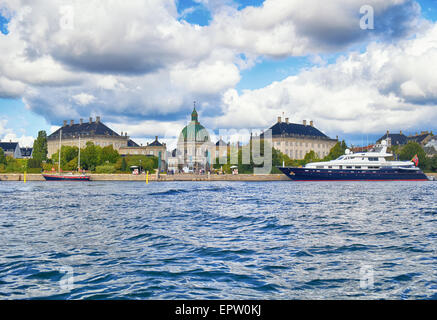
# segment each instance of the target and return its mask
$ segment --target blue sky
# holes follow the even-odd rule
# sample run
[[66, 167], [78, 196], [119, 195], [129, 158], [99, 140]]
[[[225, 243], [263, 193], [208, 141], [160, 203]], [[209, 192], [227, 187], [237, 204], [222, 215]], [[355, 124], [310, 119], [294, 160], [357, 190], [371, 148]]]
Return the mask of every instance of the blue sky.
[[[334, 64], [340, 56], [344, 56], [354, 50], [365, 52], [368, 42], [361, 42], [338, 51], [333, 50], [329, 53], [323, 52], [316, 54], [291, 55], [281, 58], [261, 54], [256, 58], [256, 62], [251, 68], [239, 70], [240, 81], [236, 83], [234, 87], [241, 96], [245, 90], [261, 89], [276, 81], [281, 81], [292, 75], [297, 75], [303, 71], [319, 65], [315, 62], [320, 57], [324, 64]], [[17, 136], [36, 136], [39, 130], [50, 131], [50, 127], [59, 123], [50, 122], [37, 111], [42, 110], [43, 106], [33, 107], [34, 112], [26, 108], [20, 97], [12, 98], [2, 97], [0, 101], [0, 120], [6, 120], [8, 129], [12, 129]], [[184, 20], [191, 24], [207, 27], [211, 22], [219, 2], [209, 1], [209, 4], [205, 4], [201, 1], [185, 0], [177, 0], [176, 5], [180, 20]], [[433, 22], [437, 21], [437, 0], [418, 0], [422, 8], [422, 17]], [[371, 133], [366, 135], [353, 133], [345, 134], [339, 133], [340, 138], [345, 138], [348, 142], [356, 144], [379, 137], [379, 133]], [[263, 0], [235, 0], [226, 2], [240, 11], [249, 6], [262, 6]], [[8, 32], [8, 20], [0, 14], [0, 41], [10, 36]], [[418, 131], [430, 129], [418, 127], [403, 131], [407, 133], [414, 133]], [[220, 103], [216, 95], [210, 100], [214, 103]], [[165, 116], [159, 115], [155, 119], [163, 119]], [[209, 93], [199, 96], [208, 98]], [[212, 113], [205, 111], [205, 116]], [[139, 133], [137, 138], [142, 138]]]

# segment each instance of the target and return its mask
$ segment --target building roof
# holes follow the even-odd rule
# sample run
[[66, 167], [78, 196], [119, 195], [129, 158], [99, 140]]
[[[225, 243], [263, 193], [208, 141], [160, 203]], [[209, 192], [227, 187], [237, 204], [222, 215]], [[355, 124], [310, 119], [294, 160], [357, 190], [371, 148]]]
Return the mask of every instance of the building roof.
[[135, 142], [133, 140], [129, 139], [128, 142], [128, 147], [139, 147], [139, 145]]
[[158, 136], [156, 136], [155, 139], [155, 141], [147, 145], [150, 146], [163, 146], [163, 144], [158, 141]]
[[[388, 136], [391, 140], [391, 145], [403, 145], [407, 144], [408, 140], [407, 136], [401, 133], [397, 134], [393, 134], [389, 133]], [[376, 141], [378, 142], [378, 143], [382, 141], [387, 139], [387, 133]]]
[[1, 148], [6, 152], [15, 152], [16, 149], [18, 145], [18, 142], [0, 142], [0, 148]]
[[[312, 125], [308, 125], [292, 123], [284, 122], [278, 122], [270, 128], [272, 131], [272, 136], [291, 135], [296, 136], [309, 137], [313, 137], [321, 139], [330, 139], [330, 138]], [[261, 137], [265, 136], [261, 133]]]
[[55, 139], [55, 138], [59, 139], [59, 134], [62, 129], [62, 137], [67, 137], [90, 136], [100, 135], [107, 136], [120, 137], [120, 135], [108, 127], [100, 121], [96, 121], [91, 123], [89, 122], [84, 122], [81, 124], [72, 124], [74, 125], [69, 124], [65, 125], [47, 137], [50, 139]]
[[422, 143], [425, 139], [431, 135], [432, 137], [432, 134], [427, 132], [423, 132], [423, 133], [416, 135], [412, 136], [408, 136], [408, 141], [411, 141], [416, 142], [420, 144], [422, 144]]
[[21, 154], [24, 157], [30, 157], [32, 156], [33, 148], [20, 148]]
[[227, 146], [227, 143], [220, 138], [216, 143], [216, 146]]

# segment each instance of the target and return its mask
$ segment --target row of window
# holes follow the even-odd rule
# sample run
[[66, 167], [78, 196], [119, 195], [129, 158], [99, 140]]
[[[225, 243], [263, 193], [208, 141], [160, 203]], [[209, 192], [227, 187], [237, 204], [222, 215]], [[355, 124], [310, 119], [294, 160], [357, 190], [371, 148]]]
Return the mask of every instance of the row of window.
[[[328, 145], [326, 144], [320, 143], [296, 142], [289, 142], [287, 141], [283, 142], [285, 145], [286, 146], [302, 146], [316, 148], [314, 147], [323, 148], [328, 148]], [[276, 144], [279, 148], [281, 144], [281, 141], [277, 141]]]
[[341, 166], [316, 166], [317, 169], [367, 169], [378, 169], [381, 167], [377, 166], [345, 166], [339, 165]]
[[[297, 159], [302, 158], [311, 150], [306, 151], [300, 150], [290, 150], [286, 149], [284, 153], [290, 157], [292, 159]], [[321, 158], [329, 154], [325, 151], [322, 152], [316, 152], [318, 158]]]

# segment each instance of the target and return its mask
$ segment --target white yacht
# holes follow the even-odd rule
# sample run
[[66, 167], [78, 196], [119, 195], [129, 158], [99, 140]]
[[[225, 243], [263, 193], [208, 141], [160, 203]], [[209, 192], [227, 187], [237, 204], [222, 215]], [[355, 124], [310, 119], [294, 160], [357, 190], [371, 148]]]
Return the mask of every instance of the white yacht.
[[392, 180], [407, 180], [424, 181], [428, 180], [427, 176], [417, 167], [418, 163], [417, 155], [412, 161], [395, 161], [385, 159], [394, 155], [387, 153], [387, 143], [384, 139], [381, 143], [368, 152], [354, 153], [347, 149], [344, 154], [337, 159], [325, 162], [318, 162], [310, 163], [300, 168], [290, 167], [280, 167], [279, 169], [292, 180], [308, 180], [312, 181], [331, 180], [367, 180], [371, 181]]

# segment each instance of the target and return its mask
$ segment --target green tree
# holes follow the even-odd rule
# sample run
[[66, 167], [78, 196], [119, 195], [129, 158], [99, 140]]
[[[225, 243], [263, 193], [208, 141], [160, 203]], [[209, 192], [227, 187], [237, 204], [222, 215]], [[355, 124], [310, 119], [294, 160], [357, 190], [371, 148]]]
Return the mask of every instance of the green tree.
[[[66, 146], [62, 146], [61, 149], [61, 168], [64, 170], [75, 170], [77, 167], [77, 159], [79, 150], [78, 147]], [[53, 162], [58, 162], [59, 156], [59, 151], [57, 152], [51, 156]], [[71, 164], [69, 165], [70, 162], [76, 158], [76, 167], [72, 168]]]
[[111, 163], [116, 163], [117, 161], [120, 157], [119, 153], [114, 149], [112, 145], [108, 145], [110, 146], [103, 147], [101, 151], [100, 160], [100, 164]]
[[127, 158], [123, 157], [121, 163], [121, 171], [123, 172], [127, 172], [128, 170], [127, 161], [126, 163], [126, 159]]
[[344, 155], [345, 151], [347, 148], [347, 146], [344, 140], [341, 142], [337, 142], [335, 146], [332, 148], [327, 156], [323, 158], [323, 161], [327, 161], [334, 160], [341, 156], [342, 155]]
[[86, 148], [81, 151], [81, 165], [85, 170], [89, 170], [94, 171], [97, 165], [99, 165], [100, 156], [101, 152], [101, 148], [100, 147], [95, 145], [91, 142], [87, 142], [86, 147]]
[[45, 131], [39, 131], [37, 139], [34, 141], [32, 158], [37, 160], [41, 162], [47, 160], [48, 149], [47, 144], [47, 135]]
[[135, 166], [142, 167], [144, 171], [154, 172], [155, 171], [153, 170], [158, 168], [158, 158], [153, 156], [154, 157], [135, 155], [131, 156], [128, 156], [126, 160], [127, 162], [128, 170], [131, 166]]
[[428, 159], [427, 159], [425, 151], [423, 149], [418, 143], [409, 141], [406, 145], [401, 148], [399, 155], [399, 159], [405, 161], [409, 161], [417, 154], [419, 161], [419, 166], [421, 169], [425, 169], [427, 167], [428, 163]]
[[37, 159], [31, 158], [33, 159], [28, 159], [27, 163], [27, 167], [29, 168], [33, 168], [37, 169], [40, 168], [41, 170], [42, 166], [42, 162]]
[[2, 164], [6, 166], [7, 164], [6, 157], [3, 149], [1, 147], [0, 149], [0, 164]]
[[316, 162], [320, 160], [315, 152], [315, 151], [312, 150], [306, 154], [303, 160], [304, 164], [310, 163], [312, 162]]

